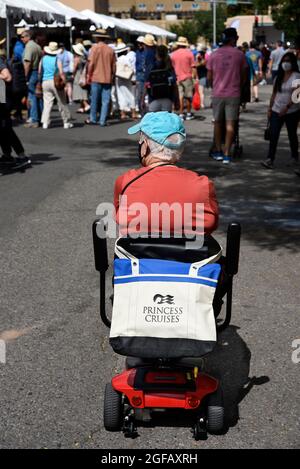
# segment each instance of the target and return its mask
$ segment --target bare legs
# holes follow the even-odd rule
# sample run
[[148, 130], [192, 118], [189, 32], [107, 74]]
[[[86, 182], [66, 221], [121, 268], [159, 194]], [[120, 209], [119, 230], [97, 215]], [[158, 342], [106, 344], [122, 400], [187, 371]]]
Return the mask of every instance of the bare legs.
[[191, 113], [191, 99], [182, 97], [180, 97], [180, 108], [179, 110], [180, 114], [184, 114], [184, 111], [185, 103], [186, 101], [186, 105], [187, 113]]
[[[224, 150], [224, 154], [225, 156], [229, 156], [230, 154], [230, 150], [234, 139], [235, 129], [235, 121], [226, 121], [226, 133]], [[214, 125], [214, 131], [216, 150], [220, 152], [221, 150], [222, 152], [222, 143], [223, 123], [220, 121], [216, 121]]]

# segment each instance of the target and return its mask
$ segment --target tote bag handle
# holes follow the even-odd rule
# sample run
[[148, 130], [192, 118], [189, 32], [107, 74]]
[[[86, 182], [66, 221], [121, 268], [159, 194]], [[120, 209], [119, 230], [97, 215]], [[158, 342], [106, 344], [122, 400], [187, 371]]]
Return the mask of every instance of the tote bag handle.
[[[198, 274], [199, 269], [205, 265], [216, 262], [221, 257], [222, 253], [222, 248], [220, 245], [220, 250], [215, 254], [206, 259], [196, 262], [191, 264], [189, 272], [190, 277], [191, 276], [196, 277]], [[139, 259], [130, 253], [124, 248], [118, 245], [118, 241], [122, 238], [118, 238], [116, 241], [115, 246], [115, 252], [119, 259], [130, 259], [132, 262], [132, 266], [135, 273], [139, 270], [135, 267], [139, 265]], [[135, 265], [133, 264], [136, 263]]]

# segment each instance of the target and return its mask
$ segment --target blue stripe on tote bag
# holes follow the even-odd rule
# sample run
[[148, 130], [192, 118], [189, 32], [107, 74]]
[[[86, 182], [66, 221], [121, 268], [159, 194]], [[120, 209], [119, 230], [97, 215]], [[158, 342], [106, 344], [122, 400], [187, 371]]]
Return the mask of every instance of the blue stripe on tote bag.
[[221, 268], [217, 261], [221, 254], [221, 249], [219, 253], [209, 258], [193, 264], [155, 259], [122, 258], [114, 260], [114, 299], [110, 343], [115, 352], [124, 355], [145, 358], [165, 358], [198, 357], [210, 352], [216, 344], [216, 327], [212, 304]]

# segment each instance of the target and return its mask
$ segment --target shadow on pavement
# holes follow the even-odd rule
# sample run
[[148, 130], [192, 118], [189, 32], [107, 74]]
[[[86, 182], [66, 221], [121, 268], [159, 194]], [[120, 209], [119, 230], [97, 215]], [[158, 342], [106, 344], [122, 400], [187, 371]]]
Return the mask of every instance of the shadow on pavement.
[[32, 165], [32, 166], [45, 164], [46, 163], [55, 161], [60, 159], [60, 157], [56, 156], [52, 156], [52, 153], [38, 153], [36, 154], [31, 154], [30, 157]]
[[[267, 376], [255, 377], [249, 378], [251, 353], [247, 345], [238, 333], [239, 328], [235, 326], [230, 326], [219, 335], [218, 343], [215, 349], [211, 354], [204, 358], [204, 364], [203, 371], [219, 379], [222, 387], [224, 396], [225, 418], [225, 427], [222, 434], [227, 433], [230, 427], [234, 427], [237, 423], [239, 419], [239, 405], [242, 401], [249, 393], [253, 387], [265, 384], [270, 381]], [[175, 409], [164, 412], [154, 412], [151, 422], [149, 424], [138, 422], [138, 426], [165, 427], [181, 427], [192, 428], [194, 422], [197, 416], [195, 412], [180, 411]]]
[[[272, 251], [285, 248], [293, 252], [299, 251], [300, 210], [299, 179], [295, 174], [292, 167], [286, 166], [289, 159], [289, 149], [279, 144], [277, 169], [273, 171], [266, 170], [261, 166], [262, 152], [258, 153], [257, 137], [250, 136], [244, 144], [244, 157], [234, 160], [232, 164], [228, 166], [213, 160], [207, 155], [212, 142], [211, 134], [200, 136], [192, 133], [188, 138], [185, 151], [179, 166], [195, 171], [202, 175], [206, 175], [215, 182], [216, 190], [220, 208], [220, 227], [224, 232], [229, 221], [239, 221], [242, 226], [242, 236], [258, 247]], [[101, 148], [101, 153], [92, 160], [98, 160], [101, 165], [110, 167], [123, 166], [120, 174], [128, 169], [139, 167], [137, 152], [137, 141], [126, 138], [120, 138], [113, 141], [91, 142], [83, 142], [83, 147], [90, 148]], [[115, 158], [106, 158], [106, 149], [110, 149], [113, 143], [115, 150]]]
[[214, 376], [220, 379], [224, 395], [225, 413], [225, 420], [228, 428], [236, 425], [239, 419], [239, 404], [251, 390], [255, 385], [263, 385], [270, 381], [266, 375], [258, 378], [254, 377], [250, 378], [249, 373], [250, 369], [251, 353], [247, 345], [238, 333], [239, 328], [232, 325], [219, 334], [218, 343], [213, 353], [208, 356], [206, 362], [205, 371]]
[[53, 156], [51, 155], [53, 154], [44, 153], [40, 153], [42, 154], [34, 154], [30, 155], [31, 165], [19, 168], [9, 167], [10, 166], [4, 167], [0, 166], [0, 175], [3, 176], [11, 175], [15, 173], [24, 173], [31, 170], [34, 166], [42, 165], [42, 164], [58, 160], [61, 157]]

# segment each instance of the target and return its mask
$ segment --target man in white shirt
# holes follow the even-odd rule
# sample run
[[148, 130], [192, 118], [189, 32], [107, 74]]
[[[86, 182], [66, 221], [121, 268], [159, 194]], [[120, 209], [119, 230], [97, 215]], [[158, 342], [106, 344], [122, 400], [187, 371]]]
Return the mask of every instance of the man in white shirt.
[[277, 41], [276, 45], [276, 49], [275, 49], [271, 52], [269, 66], [269, 75], [273, 75], [272, 76], [273, 83], [278, 73], [278, 70], [280, 62], [285, 52], [282, 41]]

